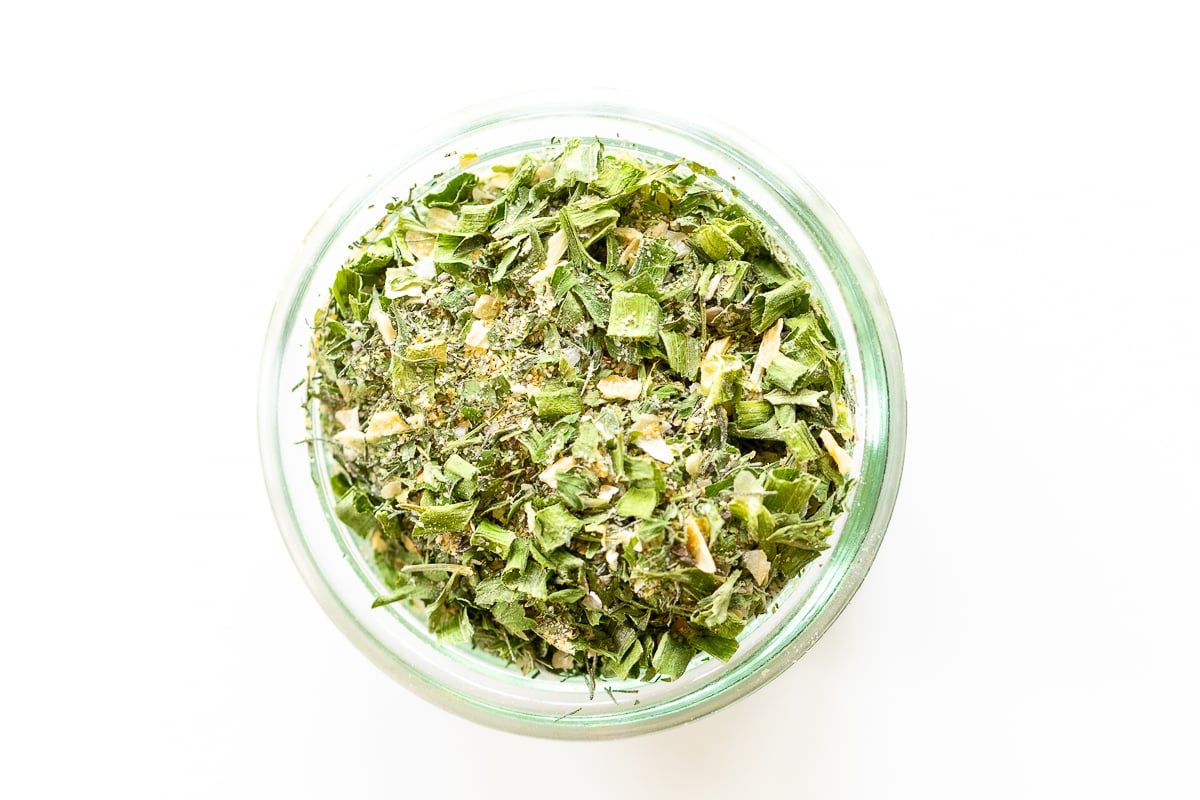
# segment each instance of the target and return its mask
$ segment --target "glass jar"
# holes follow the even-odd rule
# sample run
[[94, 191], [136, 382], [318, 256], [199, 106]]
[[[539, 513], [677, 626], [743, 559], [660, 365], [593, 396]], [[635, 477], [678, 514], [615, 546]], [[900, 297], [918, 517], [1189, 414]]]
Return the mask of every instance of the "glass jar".
[[[631, 104], [623, 98], [592, 94], [582, 100], [533, 96], [476, 107], [448, 120], [395, 164], [348, 188], [329, 206], [304, 239], [284, 282], [269, 325], [260, 378], [259, 431], [265, 481], [283, 539], [299, 571], [323, 609], [348, 638], [381, 669], [418, 695], [462, 716], [508, 731], [559, 738], [596, 739], [643, 733], [686, 722], [712, 712], [766, 684], [807, 651], [845, 607], [869, 569], [889, 521], [900, 480], [905, 439], [905, 405], [900, 350], [888, 309], [863, 253], [832, 208], [785, 164], [735, 131]], [[779, 595], [776, 610], [748, 625], [730, 662], [697, 659], [679, 680], [647, 683], [606, 681], [593, 694], [582, 678], [528, 677], [488, 655], [464, 647], [439, 645], [418, 614], [398, 603], [372, 610], [372, 599], [388, 590], [371, 565], [366, 544], [334, 518], [327, 462], [319, 442], [311, 458], [303, 392], [310, 325], [352, 243], [379, 220], [387, 201], [458, 167], [458, 154], [477, 153], [482, 163], [500, 159], [515, 163], [524, 150], [544, 148], [553, 139], [600, 137], [608, 150], [625, 149], [643, 158], [684, 158], [704, 164], [767, 224], [787, 252], [804, 269], [824, 307], [844, 356], [855, 409], [854, 470], [858, 483], [825, 553]]]

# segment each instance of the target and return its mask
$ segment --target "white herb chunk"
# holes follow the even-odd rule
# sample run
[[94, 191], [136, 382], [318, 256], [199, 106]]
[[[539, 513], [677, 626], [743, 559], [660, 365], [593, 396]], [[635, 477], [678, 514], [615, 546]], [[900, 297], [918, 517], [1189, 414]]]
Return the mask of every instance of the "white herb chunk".
[[751, 382], [760, 386], [762, 376], [771, 363], [780, 354], [783, 319], [781, 318], [763, 334], [759, 350], [754, 363], [751, 374]]
[[558, 477], [559, 473], [566, 472], [572, 469], [576, 464], [575, 457], [567, 456], [556, 461], [546, 468], [538, 477], [544, 483], [550, 488], [556, 490], [558, 487]]
[[716, 566], [707, 543], [706, 531], [708, 527], [707, 520], [688, 516], [685, 523], [686, 545], [688, 552], [695, 564], [696, 568], [705, 573], [712, 574], [716, 572]]
[[840, 446], [831, 432], [827, 430], [822, 430], [819, 435], [820, 441], [834, 461], [839, 471], [844, 475], [848, 475], [852, 467], [852, 460], [847, 451]]
[[426, 220], [426, 227], [433, 231], [446, 232], [453, 230], [457, 224], [459, 218], [454, 213], [446, 209], [440, 208], [433, 208], [428, 210]]
[[610, 375], [598, 381], [597, 388], [604, 399], [622, 399], [630, 401], [637, 400], [641, 393], [642, 385], [639, 380], [614, 375]]
[[434, 251], [436, 243], [436, 235], [419, 231], [414, 231], [410, 230], [405, 233], [405, 240], [411, 252], [419, 259], [423, 259], [431, 257]]
[[479, 355], [489, 349], [489, 342], [488, 337], [491, 327], [490, 321], [479, 319], [474, 319], [468, 329], [465, 341], [467, 353], [473, 355]]
[[387, 410], [373, 414], [368, 423], [365, 435], [367, 443], [374, 443], [386, 436], [396, 435], [409, 430], [409, 426], [396, 410]]
[[501, 307], [501, 303], [497, 295], [493, 294], [483, 294], [477, 298], [472, 310], [473, 316], [482, 320], [489, 320], [494, 319], [499, 315]]
[[764, 551], [759, 549], [755, 549], [746, 552], [743, 557], [743, 563], [758, 585], [764, 585], [769, 576], [770, 570], [770, 563]]
[[671, 464], [674, 460], [674, 452], [669, 444], [662, 439], [644, 437], [637, 440], [636, 445], [650, 457], [664, 464]]

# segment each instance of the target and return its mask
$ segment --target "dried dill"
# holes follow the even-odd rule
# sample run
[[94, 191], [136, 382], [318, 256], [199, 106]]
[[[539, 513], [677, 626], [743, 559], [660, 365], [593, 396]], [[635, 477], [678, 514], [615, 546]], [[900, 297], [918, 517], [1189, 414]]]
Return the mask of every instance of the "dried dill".
[[307, 390], [333, 443], [337, 518], [370, 542], [377, 568], [392, 590], [375, 603], [412, 602], [443, 642], [473, 645], [523, 669], [597, 678], [678, 678], [699, 652], [724, 660], [737, 651], [739, 633], [823, 549], [852, 485], [847, 447], [852, 433], [842, 361], [829, 327], [803, 276], [744, 205], [732, 201], [699, 164], [652, 164], [594, 142], [574, 140], [511, 165], [462, 170], [422, 193], [391, 203], [383, 220], [359, 241], [332, 284], [328, 305], [316, 313]]

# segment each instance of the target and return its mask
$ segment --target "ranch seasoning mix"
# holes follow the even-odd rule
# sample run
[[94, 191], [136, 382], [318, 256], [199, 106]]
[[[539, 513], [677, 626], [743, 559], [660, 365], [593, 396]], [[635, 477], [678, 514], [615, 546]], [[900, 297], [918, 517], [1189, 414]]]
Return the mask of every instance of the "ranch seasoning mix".
[[759, 220], [697, 163], [649, 163], [593, 141], [571, 140], [511, 164], [480, 168], [468, 154], [456, 173], [387, 206], [384, 218], [356, 244], [315, 318], [307, 391], [335, 462], [336, 516], [369, 543], [379, 573], [391, 590], [375, 604], [408, 603], [423, 613], [441, 641], [474, 647], [529, 672], [581, 675], [587, 680], [678, 678], [699, 652], [726, 661], [738, 649], [737, 634], [823, 549], [850, 490], [852, 425], [838, 345], [799, 268], [787, 258]]

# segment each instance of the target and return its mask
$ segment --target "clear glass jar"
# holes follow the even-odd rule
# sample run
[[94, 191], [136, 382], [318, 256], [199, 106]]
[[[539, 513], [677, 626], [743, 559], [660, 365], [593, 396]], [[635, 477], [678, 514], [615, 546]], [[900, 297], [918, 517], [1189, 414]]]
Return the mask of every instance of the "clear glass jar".
[[[347, 189], [329, 206], [304, 239], [285, 280], [269, 325], [260, 378], [259, 427], [264, 476], [279, 527], [293, 560], [318, 602], [343, 633], [382, 670], [422, 697], [469, 719], [518, 733], [559, 738], [599, 739], [654, 731], [706, 715], [763, 686], [799, 658], [836, 619], [866, 575], [885, 532], [900, 482], [905, 438], [905, 402], [899, 345], [886, 304], [863, 253], [831, 207], [785, 164], [736, 132], [630, 104], [623, 98], [591, 94], [583, 100], [531, 96], [477, 107], [448, 120], [394, 165]], [[677, 682], [606, 682], [592, 695], [582, 679], [529, 678], [491, 657], [468, 648], [440, 645], [417, 614], [398, 604], [372, 610], [372, 600], [387, 589], [372, 567], [363, 542], [334, 518], [327, 463], [320, 454], [310, 459], [303, 392], [310, 324], [352, 242], [377, 222], [387, 201], [458, 167], [458, 154], [477, 153], [484, 163], [494, 159], [518, 160], [522, 150], [545, 147], [551, 138], [599, 137], [608, 149], [628, 149], [645, 158], [681, 156], [712, 168], [767, 224], [812, 281], [844, 354], [856, 412], [854, 471], [859, 483], [825, 553], [784, 591], [774, 612], [748, 625], [730, 663], [697, 660]]]

